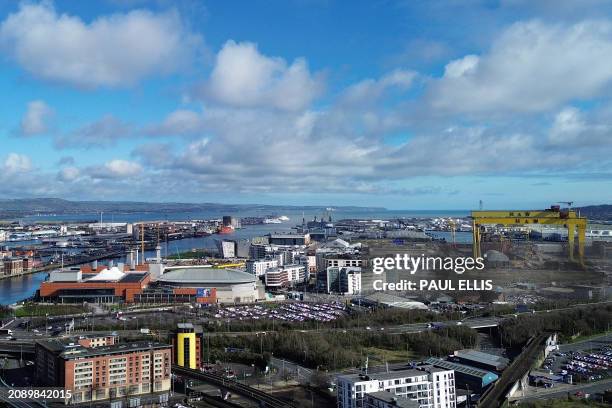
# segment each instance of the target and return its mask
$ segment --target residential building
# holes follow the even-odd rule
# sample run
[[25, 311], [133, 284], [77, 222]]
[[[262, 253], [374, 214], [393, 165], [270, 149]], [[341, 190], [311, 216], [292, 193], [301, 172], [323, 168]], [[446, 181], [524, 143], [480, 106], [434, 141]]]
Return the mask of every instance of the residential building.
[[3, 260], [4, 266], [4, 275], [7, 276], [22, 274], [24, 270], [23, 267], [23, 259], [21, 258], [11, 257], [13, 258], [8, 258]]
[[265, 286], [272, 289], [277, 288], [288, 287], [288, 277], [286, 269], [278, 268], [271, 268], [266, 270], [265, 277]]
[[258, 277], [264, 276], [268, 269], [275, 268], [279, 266], [278, 259], [251, 259], [246, 261], [246, 272], [250, 273]]
[[370, 393], [366, 394], [366, 396], [363, 407], [366, 408], [420, 408], [420, 405], [417, 401], [405, 398], [399, 398], [392, 393], [387, 391], [380, 391], [378, 392]]
[[283, 266], [283, 268], [287, 274], [288, 284], [292, 285], [304, 282], [306, 278], [306, 267], [302, 265], [296, 264], [287, 265]]
[[397, 397], [399, 402], [400, 398], [416, 401], [420, 408], [456, 408], [455, 381], [453, 371], [440, 369], [429, 366], [422, 369], [413, 369], [373, 374], [357, 374], [341, 375], [337, 377], [337, 408], [363, 408], [367, 406], [368, 394], [379, 395], [381, 394], [374, 394], [382, 391], [390, 393]]
[[36, 381], [39, 386], [59, 387], [72, 391], [72, 397], [64, 402], [67, 404], [85, 403], [87, 402], [134, 397], [142, 394], [168, 392], [171, 387], [171, 345], [146, 341], [118, 344], [107, 338], [86, 341], [64, 340], [37, 341], [35, 345], [36, 373]]

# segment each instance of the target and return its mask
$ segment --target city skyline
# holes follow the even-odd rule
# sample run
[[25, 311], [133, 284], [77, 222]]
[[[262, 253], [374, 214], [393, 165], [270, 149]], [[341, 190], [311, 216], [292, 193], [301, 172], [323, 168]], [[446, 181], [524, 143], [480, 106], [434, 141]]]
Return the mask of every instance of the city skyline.
[[107, 1], [92, 3], [60, 1], [7, 2], [0, 5], [0, 84], [4, 105], [0, 115], [0, 193], [4, 198], [55, 197], [78, 200], [259, 203], [263, 204], [380, 206], [390, 209], [476, 209], [481, 199], [488, 208], [543, 207], [565, 199], [580, 205], [611, 203], [612, 103], [607, 95], [612, 79], [612, 5], [601, 1], [525, 1], [419, 2], [385, 1], [337, 2], [321, 0], [281, 2]]

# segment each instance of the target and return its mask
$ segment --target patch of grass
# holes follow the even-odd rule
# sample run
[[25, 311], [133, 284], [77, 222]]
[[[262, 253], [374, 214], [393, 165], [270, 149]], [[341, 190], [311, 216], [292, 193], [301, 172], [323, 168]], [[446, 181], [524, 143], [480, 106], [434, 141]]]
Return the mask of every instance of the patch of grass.
[[363, 349], [363, 354], [369, 356], [369, 360], [371, 365], [381, 365], [387, 363], [394, 363], [407, 362], [416, 358], [415, 354], [413, 352], [405, 350], [392, 350], [374, 347], [368, 347]]
[[87, 308], [81, 305], [47, 305], [27, 304], [22, 307], [15, 310], [16, 317], [21, 317], [44, 316], [47, 314], [50, 316], [54, 316], [83, 313], [88, 312]]

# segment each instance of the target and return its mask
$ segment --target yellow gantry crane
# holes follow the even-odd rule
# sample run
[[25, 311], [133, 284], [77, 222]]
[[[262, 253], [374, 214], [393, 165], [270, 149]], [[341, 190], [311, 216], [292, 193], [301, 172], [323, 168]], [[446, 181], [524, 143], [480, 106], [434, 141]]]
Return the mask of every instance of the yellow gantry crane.
[[578, 249], [579, 259], [582, 264], [584, 263], [584, 251], [586, 235], [587, 218], [580, 216], [577, 212], [570, 209], [562, 209], [554, 204], [550, 209], [542, 210], [487, 211], [472, 211], [471, 216], [473, 224], [473, 254], [474, 258], [481, 257], [481, 225], [502, 225], [506, 226], [515, 225], [552, 225], [567, 228], [568, 232], [568, 237], [569, 259], [574, 260], [575, 237], [578, 236]]

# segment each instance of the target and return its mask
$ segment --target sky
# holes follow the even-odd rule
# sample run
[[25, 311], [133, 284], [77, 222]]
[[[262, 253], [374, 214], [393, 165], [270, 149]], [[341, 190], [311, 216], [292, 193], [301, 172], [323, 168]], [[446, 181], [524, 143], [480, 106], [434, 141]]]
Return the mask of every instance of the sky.
[[245, 1], [147, 0], [53, 1], [0, 2], [0, 198], [54, 197], [77, 200], [108, 200], [376, 206], [392, 209], [476, 209], [482, 199], [484, 209], [543, 208], [560, 201], [573, 201], [577, 206], [612, 202], [612, 2], [600, 0], [430, 0], [287, 0]]

